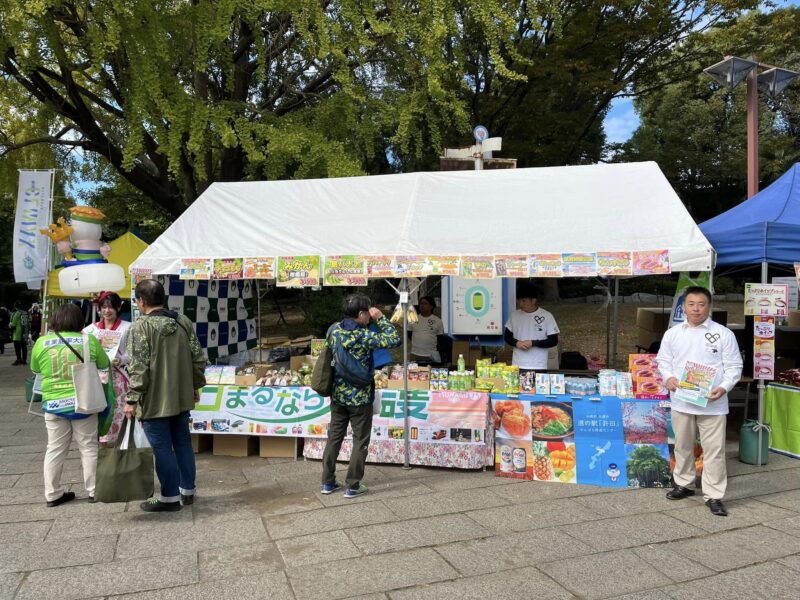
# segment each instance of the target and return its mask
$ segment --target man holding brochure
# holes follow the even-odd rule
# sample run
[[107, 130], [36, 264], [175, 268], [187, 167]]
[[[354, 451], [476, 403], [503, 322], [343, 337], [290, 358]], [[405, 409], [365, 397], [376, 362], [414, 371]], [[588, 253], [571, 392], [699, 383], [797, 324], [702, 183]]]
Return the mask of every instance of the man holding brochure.
[[675, 436], [675, 468], [673, 474], [674, 488], [665, 495], [669, 500], [679, 500], [694, 495], [695, 491], [689, 487], [695, 479], [694, 444], [698, 430], [704, 458], [702, 481], [704, 500], [714, 516], [728, 516], [722, 501], [726, 490], [727, 480], [725, 453], [726, 416], [729, 412], [727, 395], [742, 376], [742, 359], [733, 332], [710, 319], [711, 295], [707, 289], [700, 287], [688, 287], [684, 293], [685, 323], [673, 327], [665, 333], [657, 358], [658, 367], [671, 396], [672, 423]]

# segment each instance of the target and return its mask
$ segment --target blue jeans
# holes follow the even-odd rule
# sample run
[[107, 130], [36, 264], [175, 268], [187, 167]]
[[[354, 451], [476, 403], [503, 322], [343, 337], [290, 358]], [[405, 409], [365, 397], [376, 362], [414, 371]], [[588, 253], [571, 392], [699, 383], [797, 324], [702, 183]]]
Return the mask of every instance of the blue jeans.
[[143, 420], [142, 424], [146, 435], [153, 449], [157, 476], [161, 485], [161, 494], [160, 501], [165, 502], [175, 502], [180, 501], [180, 494], [191, 495], [195, 494], [195, 483], [196, 469], [189, 428], [189, 412], [185, 411], [176, 416]]

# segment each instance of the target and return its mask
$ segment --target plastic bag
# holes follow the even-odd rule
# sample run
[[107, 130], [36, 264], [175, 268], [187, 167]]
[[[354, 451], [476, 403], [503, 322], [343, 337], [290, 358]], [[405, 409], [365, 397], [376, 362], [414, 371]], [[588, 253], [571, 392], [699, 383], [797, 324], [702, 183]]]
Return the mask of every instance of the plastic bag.
[[133, 419], [133, 428], [129, 427], [125, 428], [125, 433], [122, 440], [119, 445], [119, 449], [124, 450], [129, 450], [129, 437], [132, 428], [133, 430], [133, 437], [134, 447], [140, 449], [147, 448], [151, 448], [151, 446], [144, 431], [143, 427], [139, 419]]
[[[402, 304], [398, 303], [395, 308], [391, 318], [390, 317], [390, 322], [394, 324], [398, 324], [402, 323], [403, 317], [403, 311]], [[409, 304], [408, 307], [408, 323], [411, 324], [417, 323], [419, 320], [416, 310], [413, 305]]]

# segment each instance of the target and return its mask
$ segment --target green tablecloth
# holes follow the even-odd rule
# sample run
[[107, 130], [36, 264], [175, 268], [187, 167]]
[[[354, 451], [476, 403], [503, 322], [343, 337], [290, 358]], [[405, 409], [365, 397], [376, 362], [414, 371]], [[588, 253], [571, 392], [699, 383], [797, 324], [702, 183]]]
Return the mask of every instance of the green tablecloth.
[[800, 388], [776, 384], [769, 384], [766, 389], [764, 397], [765, 401], [764, 416], [764, 421], [772, 427], [770, 446], [771, 449], [800, 458]]

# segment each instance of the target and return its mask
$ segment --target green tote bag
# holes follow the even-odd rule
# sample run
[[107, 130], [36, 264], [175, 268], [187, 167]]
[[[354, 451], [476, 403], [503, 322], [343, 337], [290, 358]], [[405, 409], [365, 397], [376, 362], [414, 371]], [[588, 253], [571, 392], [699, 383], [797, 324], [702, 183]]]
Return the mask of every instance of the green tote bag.
[[107, 503], [148, 499], [154, 493], [154, 461], [152, 448], [137, 448], [133, 434], [134, 420], [125, 418], [118, 438], [120, 442], [114, 447], [98, 449], [95, 497], [96, 501]]

